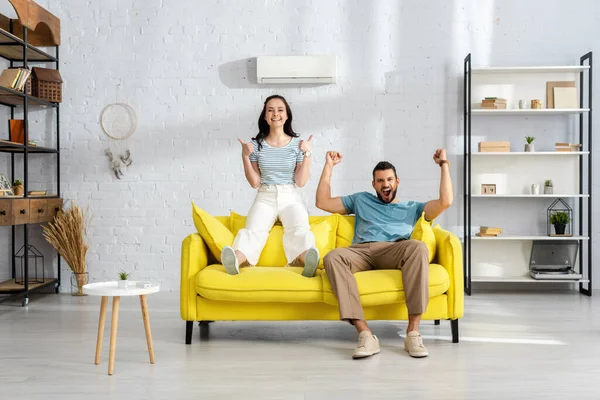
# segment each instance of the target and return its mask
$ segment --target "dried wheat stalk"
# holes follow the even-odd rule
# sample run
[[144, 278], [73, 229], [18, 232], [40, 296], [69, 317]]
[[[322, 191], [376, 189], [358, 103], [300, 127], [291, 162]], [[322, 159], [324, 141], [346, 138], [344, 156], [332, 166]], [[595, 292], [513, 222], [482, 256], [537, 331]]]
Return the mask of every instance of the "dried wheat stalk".
[[84, 212], [80, 207], [73, 205], [70, 210], [63, 210], [59, 211], [54, 220], [43, 226], [43, 234], [45, 238], [57, 251], [64, 259], [74, 273], [86, 273], [86, 255], [88, 248], [86, 241], [88, 224], [91, 218], [87, 218], [87, 208]]

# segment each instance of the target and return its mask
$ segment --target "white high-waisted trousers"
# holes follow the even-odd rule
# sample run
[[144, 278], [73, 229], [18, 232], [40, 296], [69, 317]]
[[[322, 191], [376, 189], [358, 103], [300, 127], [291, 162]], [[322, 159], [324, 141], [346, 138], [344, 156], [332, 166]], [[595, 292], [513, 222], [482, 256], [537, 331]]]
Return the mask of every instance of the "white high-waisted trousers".
[[239, 231], [232, 246], [234, 250], [239, 250], [244, 254], [251, 265], [256, 265], [268, 238], [270, 231], [279, 216], [284, 229], [283, 242], [284, 250], [288, 264], [293, 262], [299, 255], [310, 248], [315, 246], [315, 238], [310, 229], [307, 212], [296, 186], [292, 184], [280, 185], [274, 185], [262, 184], [259, 189], [253, 204], [248, 213], [245, 228]]

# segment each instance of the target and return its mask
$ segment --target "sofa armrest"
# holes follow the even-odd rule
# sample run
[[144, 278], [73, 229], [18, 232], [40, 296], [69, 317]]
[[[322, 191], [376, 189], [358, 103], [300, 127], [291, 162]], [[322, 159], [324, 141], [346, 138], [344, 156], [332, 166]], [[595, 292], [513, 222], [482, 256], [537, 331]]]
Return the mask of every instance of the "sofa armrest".
[[208, 248], [199, 234], [195, 233], [186, 237], [182, 243], [181, 262], [180, 300], [180, 314], [182, 319], [188, 321], [194, 321], [196, 318], [196, 277], [199, 272], [208, 265]]
[[457, 319], [462, 317], [464, 313], [464, 286], [463, 263], [462, 245], [457, 236], [437, 225], [434, 229], [437, 244], [436, 255], [437, 262], [443, 266], [447, 271], [450, 277], [450, 285], [447, 292], [449, 308], [448, 312], [451, 319]]

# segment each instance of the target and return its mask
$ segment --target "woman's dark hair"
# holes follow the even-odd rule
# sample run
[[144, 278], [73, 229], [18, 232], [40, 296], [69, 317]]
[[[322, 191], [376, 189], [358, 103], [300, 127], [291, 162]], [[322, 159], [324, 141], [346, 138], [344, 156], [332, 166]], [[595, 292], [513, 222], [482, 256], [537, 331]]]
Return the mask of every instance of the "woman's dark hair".
[[292, 120], [293, 120], [291, 108], [284, 97], [279, 95], [273, 95], [266, 98], [263, 108], [258, 120], [258, 124], [259, 132], [253, 140], [256, 140], [258, 144], [258, 150], [262, 149], [262, 142], [267, 135], [269, 134], [270, 128], [265, 118], [266, 112], [266, 106], [269, 101], [273, 99], [278, 99], [282, 100], [285, 105], [287, 117], [286, 121], [283, 128], [285, 134], [291, 137], [298, 137], [299, 135], [293, 131], [292, 124]]

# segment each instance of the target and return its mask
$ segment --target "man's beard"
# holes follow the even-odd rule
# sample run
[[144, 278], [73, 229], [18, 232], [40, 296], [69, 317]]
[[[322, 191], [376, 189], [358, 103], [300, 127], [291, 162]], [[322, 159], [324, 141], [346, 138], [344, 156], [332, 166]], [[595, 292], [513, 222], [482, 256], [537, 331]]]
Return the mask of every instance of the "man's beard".
[[386, 201], [379, 192], [380, 191], [376, 191], [378, 199], [382, 202], [385, 203], [390, 203], [396, 198], [397, 190], [398, 190], [397, 188], [391, 192], [389, 201]]

